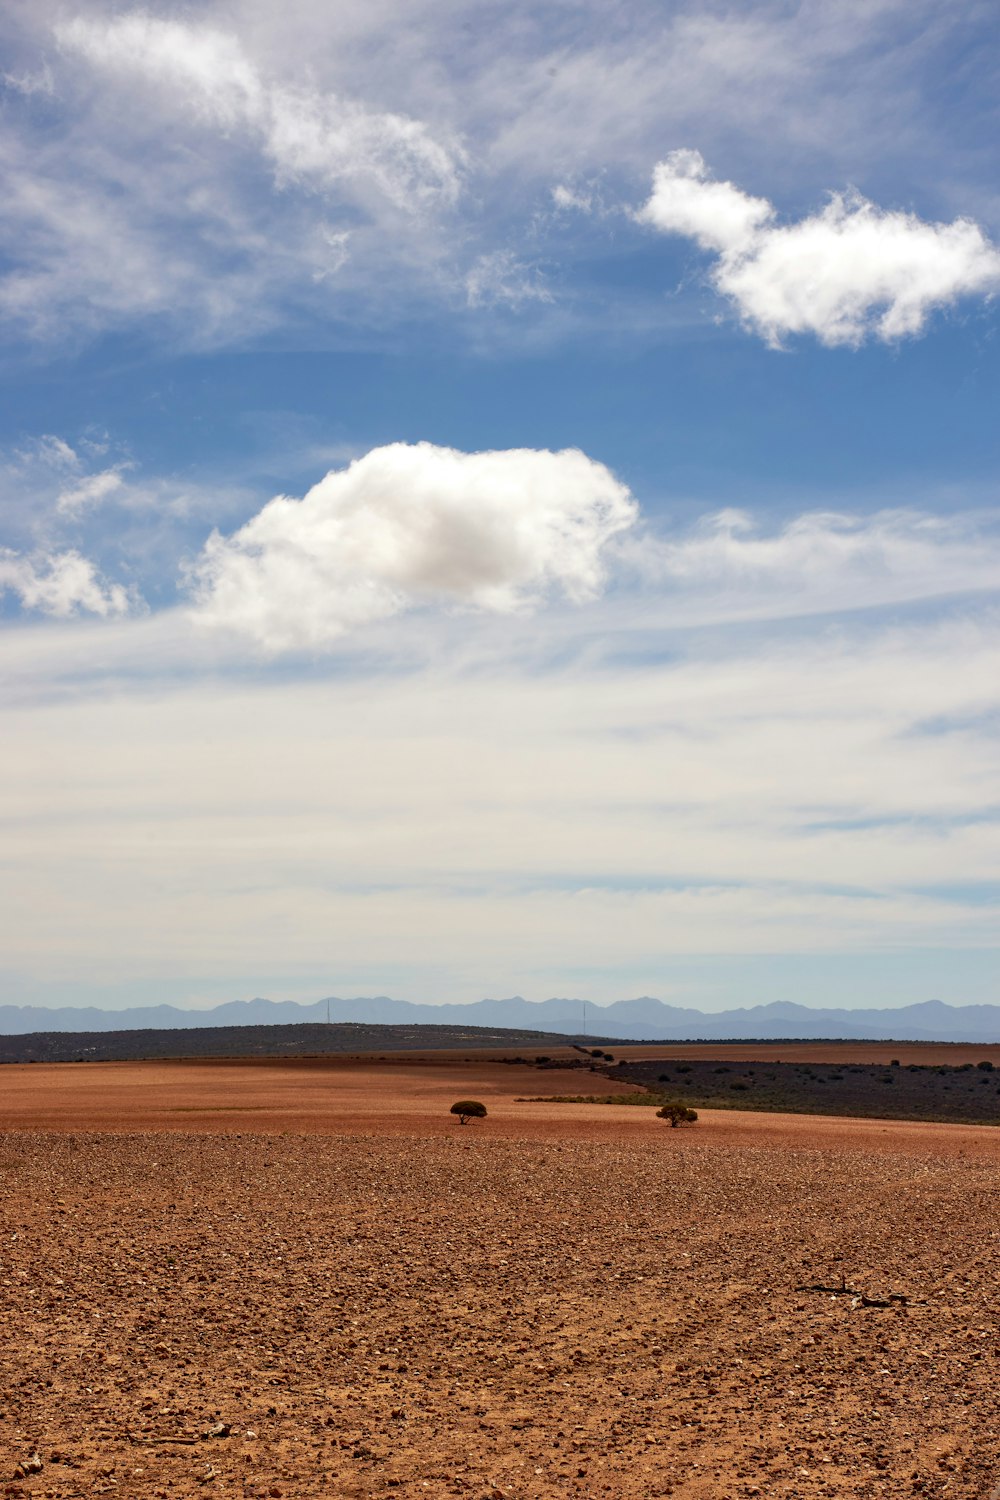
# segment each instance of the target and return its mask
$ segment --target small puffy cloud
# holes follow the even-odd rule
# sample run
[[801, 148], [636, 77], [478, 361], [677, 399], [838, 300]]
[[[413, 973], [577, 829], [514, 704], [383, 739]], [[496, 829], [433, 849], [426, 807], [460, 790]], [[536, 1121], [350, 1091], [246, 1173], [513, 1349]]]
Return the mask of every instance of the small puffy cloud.
[[823, 344], [857, 346], [869, 335], [888, 341], [921, 332], [931, 311], [969, 295], [988, 295], [1000, 286], [1000, 252], [971, 219], [958, 219], [949, 224], [925, 222], [913, 214], [882, 209], [856, 193], [833, 194], [820, 212], [785, 226], [776, 222], [776, 212], [767, 200], [750, 196], [731, 183], [714, 181], [698, 151], [675, 151], [655, 167], [652, 193], [637, 218], [662, 232], [687, 236], [719, 257], [710, 277], [715, 288], [735, 305], [745, 323], [777, 347], [790, 334], [813, 333]]
[[606, 467], [578, 451], [510, 450], [469, 454], [424, 443], [376, 448], [344, 470], [332, 471], [300, 500], [278, 496], [230, 538], [214, 532], [192, 570], [197, 620], [238, 632], [268, 651], [322, 647], [349, 629], [428, 602], [508, 613], [529, 609], [554, 590], [577, 602], [596, 596], [603, 584], [602, 550], [612, 537], [634, 524], [638, 509], [629, 492]]
[[128, 614], [130, 604], [129, 595], [122, 586], [104, 582], [90, 561], [74, 550], [42, 555], [28, 555], [0, 547], [0, 597], [9, 591], [17, 597], [23, 609], [58, 618], [66, 618], [82, 613], [105, 617]]
[[206, 124], [226, 134], [244, 130], [256, 139], [281, 185], [294, 182], [322, 191], [351, 179], [365, 178], [400, 208], [417, 209], [427, 202], [456, 199], [460, 186], [462, 153], [455, 145], [438, 142], [423, 122], [395, 113], [372, 111], [357, 103], [305, 87], [290, 87], [268, 79], [245, 53], [237, 37], [214, 28], [135, 12], [100, 21], [79, 16], [55, 27], [62, 48], [85, 58], [93, 67], [156, 85], [180, 99]]

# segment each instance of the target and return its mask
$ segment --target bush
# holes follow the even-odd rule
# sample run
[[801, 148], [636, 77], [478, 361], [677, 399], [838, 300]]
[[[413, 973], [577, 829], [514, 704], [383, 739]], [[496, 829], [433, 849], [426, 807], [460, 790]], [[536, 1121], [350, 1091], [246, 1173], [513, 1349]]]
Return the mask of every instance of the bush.
[[672, 1128], [676, 1128], [680, 1124], [696, 1122], [698, 1117], [696, 1111], [679, 1102], [665, 1103], [656, 1113], [657, 1118], [668, 1120]]
[[988, 1060], [982, 1060], [977, 1065], [978, 1069], [986, 1072], [990, 1072], [994, 1070], [994, 1064]]
[[480, 1102], [472, 1100], [461, 1100], [451, 1106], [450, 1113], [459, 1116], [460, 1124], [464, 1125], [471, 1118], [485, 1118], [487, 1114], [486, 1106]]

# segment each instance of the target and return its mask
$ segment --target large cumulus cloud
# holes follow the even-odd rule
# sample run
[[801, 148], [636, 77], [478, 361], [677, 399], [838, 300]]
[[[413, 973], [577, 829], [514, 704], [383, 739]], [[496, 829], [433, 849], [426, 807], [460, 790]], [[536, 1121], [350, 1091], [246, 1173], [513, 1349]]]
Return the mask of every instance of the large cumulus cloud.
[[244, 635], [266, 651], [319, 648], [352, 628], [427, 602], [508, 613], [528, 609], [555, 591], [578, 603], [597, 595], [603, 583], [602, 551], [609, 539], [634, 523], [638, 509], [627, 488], [604, 466], [579, 451], [514, 450], [466, 453], [426, 443], [398, 443], [374, 449], [344, 470], [332, 471], [300, 500], [279, 495], [231, 537], [213, 533], [191, 572], [199, 621]]

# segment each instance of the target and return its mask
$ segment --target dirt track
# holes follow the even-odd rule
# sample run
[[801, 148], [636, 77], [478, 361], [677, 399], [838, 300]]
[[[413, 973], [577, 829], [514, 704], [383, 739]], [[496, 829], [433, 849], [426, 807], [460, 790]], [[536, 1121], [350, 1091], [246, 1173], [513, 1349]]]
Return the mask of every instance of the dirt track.
[[[537, 1073], [482, 1064], [325, 1068], [284, 1064], [274, 1068], [138, 1065], [5, 1069], [0, 1074], [0, 1315], [4, 1332], [0, 1408], [0, 1494], [43, 1496], [463, 1496], [608, 1496], [724, 1500], [747, 1496], [926, 1496], [984, 1500], [1000, 1480], [1000, 1131], [739, 1114], [711, 1116], [689, 1131], [672, 1131], [634, 1107], [518, 1105], [516, 1094], [537, 1091]], [[446, 1114], [448, 1102], [469, 1092], [488, 1103], [489, 1119], [462, 1129]], [[801, 1285], [841, 1283], [859, 1295], [795, 1290]], [[36, 1451], [43, 1469], [14, 1478]], [[865, 1306], [897, 1292], [909, 1301]]]

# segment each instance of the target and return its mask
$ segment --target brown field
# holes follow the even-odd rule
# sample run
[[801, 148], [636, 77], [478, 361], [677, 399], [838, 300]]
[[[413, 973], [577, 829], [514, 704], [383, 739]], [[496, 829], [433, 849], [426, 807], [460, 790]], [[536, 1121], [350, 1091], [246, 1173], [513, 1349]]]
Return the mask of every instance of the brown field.
[[1000, 1043], [872, 1042], [839, 1041], [823, 1042], [788, 1042], [744, 1041], [727, 1043], [704, 1043], [668, 1042], [640, 1045], [625, 1043], [606, 1044], [614, 1057], [629, 1060], [691, 1059], [698, 1060], [850, 1064], [885, 1065], [895, 1058], [904, 1066], [911, 1064], [930, 1066], [945, 1064], [953, 1067], [988, 1059], [1000, 1068]]
[[[645, 1109], [520, 1103], [519, 1094], [615, 1090], [599, 1076], [501, 1065], [480, 1054], [416, 1058], [11, 1066], [0, 1070], [0, 1496], [310, 1497], [674, 1497], [678, 1500], [897, 1496], [971, 1500], [1000, 1496], [1000, 1131], [970, 1127], [707, 1111], [695, 1128], [672, 1131]], [[462, 1129], [446, 1109], [467, 1094], [486, 1102], [490, 1116]]]

